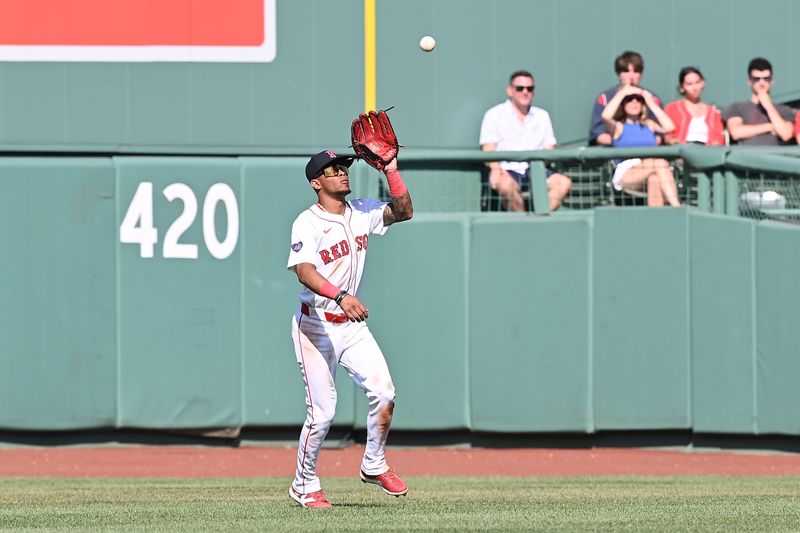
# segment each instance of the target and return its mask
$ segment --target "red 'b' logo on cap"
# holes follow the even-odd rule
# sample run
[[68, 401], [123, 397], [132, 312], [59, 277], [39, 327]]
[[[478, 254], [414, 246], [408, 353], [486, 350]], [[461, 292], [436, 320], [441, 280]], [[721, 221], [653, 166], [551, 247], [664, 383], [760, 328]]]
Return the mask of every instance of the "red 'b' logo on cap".
[[327, 150], [326, 152], [329, 156], [329, 157], [333, 159], [336, 158], [336, 154], [330, 150]]

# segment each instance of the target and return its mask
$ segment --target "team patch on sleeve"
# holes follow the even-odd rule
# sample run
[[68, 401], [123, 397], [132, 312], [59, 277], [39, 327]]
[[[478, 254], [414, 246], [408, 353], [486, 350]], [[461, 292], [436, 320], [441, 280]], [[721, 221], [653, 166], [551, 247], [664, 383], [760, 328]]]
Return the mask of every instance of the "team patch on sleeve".
[[302, 248], [303, 244], [302, 241], [301, 241], [291, 245], [291, 249], [295, 252], [299, 252]]

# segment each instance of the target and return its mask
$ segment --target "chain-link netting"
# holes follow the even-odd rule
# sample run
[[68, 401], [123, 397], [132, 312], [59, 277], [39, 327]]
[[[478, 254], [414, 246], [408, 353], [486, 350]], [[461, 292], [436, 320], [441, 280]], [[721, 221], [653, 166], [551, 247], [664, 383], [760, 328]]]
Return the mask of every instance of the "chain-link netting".
[[[587, 211], [602, 206], [645, 206], [678, 205], [697, 207], [704, 210], [762, 220], [773, 220], [800, 223], [800, 174], [747, 170], [722, 166], [697, 169], [681, 156], [659, 157], [643, 157], [639, 159], [566, 159], [562, 157], [559, 161], [544, 162], [545, 175], [549, 180], [554, 174], [567, 176], [571, 183], [569, 191], [560, 201], [559, 212]], [[416, 212], [505, 212], [517, 210], [529, 213], [547, 213], [549, 191], [545, 184], [540, 182], [538, 188], [529, 176], [520, 177], [515, 194], [520, 196], [515, 204], [512, 196], [491, 185], [488, 169], [483, 163], [440, 163], [432, 167], [403, 169], [403, 176], [412, 194]], [[374, 181], [370, 189], [378, 192], [379, 198], [389, 201], [388, 191], [381, 176], [373, 174], [369, 178]], [[537, 202], [536, 192], [546, 197]]]
[[778, 220], [796, 223], [800, 222], [800, 175], [747, 171], [736, 174], [736, 182], [738, 186], [738, 210], [740, 215], [749, 218]]
[[[569, 191], [560, 202], [560, 210], [587, 210], [606, 205], [630, 205], [667, 204], [661, 186], [649, 192], [647, 184], [651, 178], [654, 183], [662, 179], [674, 185], [678, 201], [686, 205], [696, 205], [698, 195], [696, 179], [685, 169], [681, 160], [666, 160], [666, 171], [657, 175], [656, 169], [651, 168], [649, 158], [638, 164], [638, 172], [651, 176], [637, 184], [620, 188], [614, 186], [613, 179], [619, 162], [607, 160], [583, 161], [561, 161], [545, 165], [548, 181], [555, 173], [567, 176], [571, 183]], [[504, 195], [490, 184], [488, 169], [479, 168], [471, 170], [431, 169], [413, 169], [403, 170], [403, 176], [412, 194], [416, 212], [501, 212], [514, 210], [511, 195]], [[534, 188], [528, 175], [518, 181], [518, 190], [523, 212], [534, 212]], [[388, 189], [376, 175], [378, 196], [385, 201], [389, 200]], [[547, 189], [542, 189], [545, 195], [549, 194]]]

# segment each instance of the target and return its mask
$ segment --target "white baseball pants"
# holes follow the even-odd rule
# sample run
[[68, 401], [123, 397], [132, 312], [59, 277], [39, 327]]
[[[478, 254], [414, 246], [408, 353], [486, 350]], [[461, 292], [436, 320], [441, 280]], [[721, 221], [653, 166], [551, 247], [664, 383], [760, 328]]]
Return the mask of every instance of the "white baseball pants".
[[335, 378], [337, 364], [341, 365], [360, 388], [364, 391], [369, 403], [367, 423], [367, 441], [361, 467], [367, 475], [377, 475], [389, 470], [385, 458], [385, 448], [395, 397], [395, 390], [384, 356], [365, 322], [353, 322], [333, 323], [322, 320], [316, 316], [307, 316], [298, 311], [292, 319], [292, 335], [297, 359], [306, 391], [307, 416], [301, 431], [298, 449], [296, 475], [292, 485], [297, 493], [306, 494], [320, 490], [321, 486], [317, 471], [318, 456], [335, 414], [337, 398]]

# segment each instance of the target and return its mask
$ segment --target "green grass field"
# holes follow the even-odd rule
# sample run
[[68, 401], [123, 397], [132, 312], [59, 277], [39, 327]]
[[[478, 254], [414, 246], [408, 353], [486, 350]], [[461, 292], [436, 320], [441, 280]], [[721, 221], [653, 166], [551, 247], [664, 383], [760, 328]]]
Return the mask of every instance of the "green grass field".
[[296, 506], [286, 495], [289, 480], [270, 478], [227, 479], [15, 478], [0, 480], [0, 530], [73, 531], [416, 531], [676, 531], [800, 531], [800, 478], [727, 478], [719, 477], [643, 478], [409, 478], [410, 495], [399, 499], [386, 496], [375, 487], [363, 485], [358, 479], [325, 479], [326, 493], [336, 507], [329, 511], [309, 511]]

